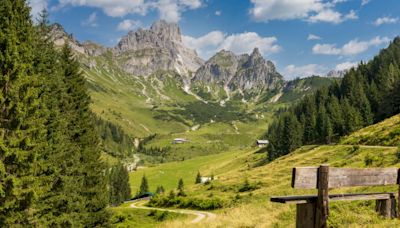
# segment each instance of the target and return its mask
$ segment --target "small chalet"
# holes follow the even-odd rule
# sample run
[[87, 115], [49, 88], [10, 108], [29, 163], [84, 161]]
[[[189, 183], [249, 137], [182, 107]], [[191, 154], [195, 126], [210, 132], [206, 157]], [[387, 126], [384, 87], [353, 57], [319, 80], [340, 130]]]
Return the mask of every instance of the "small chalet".
[[188, 142], [188, 140], [184, 138], [175, 138], [172, 143], [175, 144], [182, 144]]
[[201, 177], [201, 179], [200, 183], [204, 183], [211, 182], [212, 181], [212, 177]]
[[264, 147], [268, 145], [269, 143], [269, 141], [267, 140], [257, 140], [256, 143], [258, 147]]

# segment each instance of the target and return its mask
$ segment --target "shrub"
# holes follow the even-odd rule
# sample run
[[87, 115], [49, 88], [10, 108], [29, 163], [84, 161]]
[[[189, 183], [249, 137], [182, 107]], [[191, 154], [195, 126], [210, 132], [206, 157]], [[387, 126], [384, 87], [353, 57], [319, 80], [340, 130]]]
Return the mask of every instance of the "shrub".
[[150, 200], [149, 205], [149, 206], [166, 207], [190, 208], [194, 209], [205, 210], [212, 210], [222, 208], [227, 204], [225, 201], [217, 197], [207, 198], [202, 198], [192, 197], [194, 198], [176, 196], [172, 198], [159, 195], [157, 195]]
[[258, 184], [252, 184], [247, 180], [249, 179], [246, 179], [243, 184], [239, 187], [238, 191], [240, 192], [244, 192], [251, 191], [255, 190], [259, 188]]

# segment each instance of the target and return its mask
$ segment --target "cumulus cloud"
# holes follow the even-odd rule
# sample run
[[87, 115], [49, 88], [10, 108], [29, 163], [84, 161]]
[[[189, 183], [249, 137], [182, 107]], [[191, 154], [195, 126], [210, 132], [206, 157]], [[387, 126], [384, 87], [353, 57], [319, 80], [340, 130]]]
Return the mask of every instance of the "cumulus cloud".
[[48, 8], [48, 0], [29, 0], [28, 2], [31, 8], [31, 14], [33, 18], [36, 18], [41, 11]]
[[96, 12], [92, 12], [94, 13], [90, 14], [88, 18], [82, 22], [82, 24], [83, 26], [96, 27], [98, 26], [97, 21], [97, 14]]
[[344, 0], [338, 0], [330, 2], [319, 0], [251, 0], [254, 6], [250, 10], [250, 14], [255, 20], [260, 21], [281, 20], [302, 19], [308, 21], [312, 23], [321, 22], [325, 22], [337, 24], [347, 20], [354, 19], [358, 18], [354, 10], [351, 11], [347, 14], [343, 14], [335, 10], [335, 6], [339, 3], [344, 2]]
[[386, 44], [391, 40], [387, 37], [382, 37], [378, 36], [368, 41], [360, 41], [357, 39], [352, 40], [345, 44], [341, 47], [336, 47], [336, 45], [334, 44], [316, 44], [312, 49], [312, 50], [314, 54], [332, 55], [356, 55], [366, 51], [367, 50], [371, 47], [376, 46], [383, 45], [381, 44]]
[[114, 0], [110, 1], [102, 0], [59, 0], [59, 4], [53, 9], [59, 9], [63, 8], [67, 6], [85, 6], [94, 7], [102, 9], [105, 14], [112, 17], [120, 17], [125, 16], [129, 14], [133, 14], [146, 15], [150, 11], [154, 10], [158, 11], [160, 18], [166, 20], [170, 22], [178, 22], [181, 17], [181, 13], [189, 9], [194, 9], [198, 8], [202, 6], [202, 0]]
[[127, 19], [125, 20], [124, 20], [118, 24], [117, 29], [119, 31], [130, 31], [135, 29], [141, 25], [141, 22], [139, 21], [131, 20]]
[[380, 17], [382, 18], [377, 18], [373, 23], [373, 25], [378, 26], [382, 25], [383, 24], [394, 24], [398, 22], [399, 20], [398, 16], [397, 18], [389, 17]]
[[306, 77], [314, 75], [323, 75], [325, 74], [327, 69], [324, 67], [320, 65], [314, 64], [309, 64], [307, 65], [300, 66], [290, 65], [286, 66], [284, 70], [284, 74], [287, 79], [291, 79], [299, 77], [302, 78], [302, 77]]
[[227, 35], [220, 31], [213, 31], [205, 35], [197, 38], [187, 36], [183, 36], [183, 42], [189, 47], [196, 49], [200, 56], [206, 59], [220, 50], [224, 49], [229, 50], [237, 54], [251, 53], [255, 47], [258, 47], [260, 51], [263, 55], [266, 55], [279, 52], [281, 48], [277, 43], [277, 37], [263, 37], [254, 32], [247, 32], [236, 34]]
[[321, 11], [317, 14], [309, 17], [307, 20], [312, 23], [322, 22], [326, 22], [336, 24], [338, 24], [342, 22], [347, 20], [351, 20], [358, 19], [358, 17], [355, 12], [356, 11], [351, 10], [348, 14], [344, 15], [343, 16], [340, 12], [332, 10], [333, 9], [327, 9]]
[[361, 6], [367, 5], [370, 1], [371, 0], [362, 0], [361, 2]]
[[323, 39], [321, 37], [313, 34], [309, 34], [307, 38], [307, 40], [318, 40]]
[[352, 62], [346, 61], [348, 62], [344, 62], [336, 65], [335, 70], [338, 71], [342, 71], [350, 69], [357, 66], [359, 64], [356, 62]]
[[221, 14], [221, 11], [215, 11], [215, 15], [218, 16], [222, 15]]

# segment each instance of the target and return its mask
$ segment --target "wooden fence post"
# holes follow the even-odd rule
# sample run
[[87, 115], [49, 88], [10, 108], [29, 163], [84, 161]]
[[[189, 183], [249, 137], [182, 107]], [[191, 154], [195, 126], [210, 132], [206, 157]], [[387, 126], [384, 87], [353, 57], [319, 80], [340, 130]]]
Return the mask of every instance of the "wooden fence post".
[[321, 165], [318, 169], [317, 183], [318, 189], [318, 196], [316, 208], [315, 224], [315, 228], [326, 228], [327, 226], [327, 220], [329, 213], [329, 195], [328, 191], [329, 185], [329, 165]]
[[397, 179], [398, 189], [397, 205], [397, 218], [399, 218], [400, 220], [400, 169], [398, 169]]
[[315, 226], [315, 216], [316, 202], [310, 202], [312, 203], [297, 204], [296, 223], [296, 228], [314, 228]]

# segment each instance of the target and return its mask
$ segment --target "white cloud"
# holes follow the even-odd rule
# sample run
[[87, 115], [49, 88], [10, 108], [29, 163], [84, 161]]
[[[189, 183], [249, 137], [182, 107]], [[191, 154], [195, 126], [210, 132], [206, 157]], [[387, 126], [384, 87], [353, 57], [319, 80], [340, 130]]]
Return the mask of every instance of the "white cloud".
[[90, 14], [88, 18], [82, 22], [82, 24], [83, 26], [96, 27], [98, 26], [97, 21], [97, 14], [96, 12], [92, 12], [94, 13]]
[[312, 48], [314, 54], [318, 54], [333, 55], [339, 55], [341, 52], [341, 50], [337, 48], [336, 48], [334, 44], [316, 44], [315, 46], [314, 44], [313, 50]]
[[394, 24], [398, 22], [399, 20], [399, 18], [387, 17], [380, 17], [382, 18], [377, 18], [373, 23], [373, 25], [378, 26], [382, 25], [383, 24]]
[[344, 62], [336, 65], [335, 70], [338, 71], [342, 71], [347, 70], [351, 68], [355, 67], [359, 64], [356, 62], [352, 62], [346, 61], [348, 62]]
[[312, 49], [312, 50], [314, 54], [332, 55], [356, 55], [366, 51], [367, 50], [371, 47], [374, 46], [378, 46], [384, 44], [386, 44], [391, 40], [387, 37], [380, 37], [378, 36], [368, 41], [360, 41], [357, 39], [352, 40], [345, 44], [341, 47], [339, 48], [334, 44], [316, 44]]
[[250, 9], [250, 13], [253, 18], [257, 21], [284, 20], [299, 19], [303, 19], [312, 23], [321, 22], [325, 22], [337, 24], [350, 19], [357, 19], [357, 16], [353, 10], [348, 13], [349, 14], [344, 15], [334, 9], [337, 3], [341, 3], [347, 0], [337, 0], [330, 2], [319, 0], [250, 0], [254, 5], [254, 7]]
[[111, 0], [59, 0], [59, 5], [53, 9], [60, 9], [69, 5], [72, 6], [86, 6], [100, 8], [103, 10], [106, 15], [113, 17], [120, 17], [125, 16], [129, 14], [133, 14], [146, 15], [150, 11], [154, 10], [158, 11], [160, 18], [166, 20], [170, 22], [175, 22], [179, 21], [181, 17], [181, 13], [189, 9], [194, 9], [198, 8], [202, 6], [202, 0]]
[[221, 11], [215, 11], [215, 15], [218, 16], [222, 15], [221, 14]]
[[260, 37], [257, 33], [253, 32], [244, 32], [246, 33], [234, 34], [229, 36], [225, 38], [224, 42], [220, 45], [220, 49], [224, 49], [233, 51], [235, 53], [239, 54], [246, 53], [250, 53], [256, 47], [258, 47], [260, 51], [263, 55], [266, 55], [279, 52], [281, 48], [280, 46], [276, 44], [278, 38], [274, 37]]
[[317, 12], [323, 9], [324, 7], [323, 3], [319, 0], [250, 0], [255, 6], [249, 11], [253, 18], [259, 21], [280, 20], [285, 20], [302, 18], [306, 18], [309, 14], [313, 12]]
[[353, 9], [348, 14], [344, 15], [343, 15], [339, 12], [335, 11], [331, 9], [327, 9], [319, 12], [319, 13], [308, 18], [308, 21], [312, 23], [322, 22], [326, 22], [330, 23], [337, 24], [341, 23], [347, 20], [351, 20], [358, 19], [358, 17]]
[[48, 0], [31, 0], [29, 1], [28, 1], [31, 8], [31, 14], [34, 19], [36, 19], [36, 18], [43, 9], [47, 9], [48, 7]]
[[371, 1], [369, 0], [362, 0], [361, 5], [362, 6], [366, 5]]
[[313, 34], [309, 34], [307, 38], [307, 40], [318, 40], [323, 39], [321, 37]]
[[320, 65], [314, 64], [309, 64], [307, 65], [300, 66], [290, 65], [286, 66], [284, 70], [284, 74], [287, 79], [291, 79], [299, 77], [306, 77], [314, 75], [323, 75], [325, 74], [327, 69], [324, 67]]
[[279, 52], [281, 48], [277, 43], [277, 37], [260, 37], [257, 33], [253, 32], [246, 32], [237, 34], [227, 35], [219, 31], [213, 31], [205, 35], [197, 38], [187, 36], [183, 36], [183, 42], [189, 47], [196, 49], [200, 56], [206, 59], [220, 50], [224, 49], [229, 50], [237, 54], [251, 53], [255, 47], [258, 47], [260, 51], [263, 55], [266, 55]]
[[127, 19], [125, 20], [124, 20], [118, 24], [117, 30], [120, 31], [130, 31], [135, 29], [141, 25], [141, 22], [139, 21], [131, 20]]

